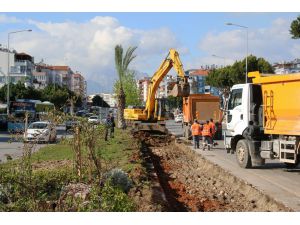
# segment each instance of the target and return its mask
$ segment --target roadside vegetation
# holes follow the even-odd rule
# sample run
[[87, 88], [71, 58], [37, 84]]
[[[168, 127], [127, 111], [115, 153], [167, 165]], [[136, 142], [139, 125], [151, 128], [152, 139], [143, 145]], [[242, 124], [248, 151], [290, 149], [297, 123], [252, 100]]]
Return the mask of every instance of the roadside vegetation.
[[5, 163], [0, 165], [0, 211], [121, 211], [134, 211], [138, 210], [136, 201], [135, 203], [130, 192], [136, 186], [141, 184], [138, 176], [143, 172], [142, 161], [137, 157], [139, 153], [140, 145], [136, 140], [133, 140], [129, 131], [116, 129], [114, 138], [104, 141], [104, 131], [105, 127], [102, 125], [94, 126], [82, 120], [78, 126], [74, 127], [73, 132], [73, 138], [68, 139], [64, 139], [59, 143], [55, 145], [49, 145], [41, 149], [38, 152], [32, 153], [35, 144], [24, 143], [23, 154], [22, 158]]
[[[223, 91], [223, 93], [228, 93], [230, 89], [234, 84], [243, 83], [245, 82], [245, 78], [246, 70], [245, 72], [246, 64], [246, 58], [245, 58], [241, 61], [237, 61], [232, 65], [227, 66], [223, 68], [215, 69], [210, 72], [209, 72], [208, 76], [206, 80], [206, 84], [211, 86], [216, 87]], [[249, 55], [247, 58], [248, 70], [248, 72], [257, 71], [258, 71], [262, 73], [274, 73], [274, 71], [271, 64], [263, 58], [257, 58], [257, 57], [253, 55]]]

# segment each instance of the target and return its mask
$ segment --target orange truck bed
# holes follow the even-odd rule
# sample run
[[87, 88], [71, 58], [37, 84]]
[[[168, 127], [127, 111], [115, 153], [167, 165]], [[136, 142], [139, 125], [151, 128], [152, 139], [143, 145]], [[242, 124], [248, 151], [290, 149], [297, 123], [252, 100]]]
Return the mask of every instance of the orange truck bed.
[[267, 76], [266, 75], [262, 76], [257, 72], [250, 72], [248, 76], [254, 78], [253, 81], [254, 84], [260, 84], [262, 88], [263, 103], [264, 123], [264, 130], [265, 134], [297, 135], [300, 135], [300, 73], [289, 74], [279, 75], [274, 75], [274, 74]]
[[192, 94], [188, 97], [184, 97], [183, 100], [183, 121], [184, 135], [186, 138], [190, 137], [190, 125], [192, 124], [194, 119], [197, 119], [201, 124], [205, 123], [205, 121], [211, 119], [209, 118], [213, 118], [215, 122], [219, 122], [217, 123], [221, 124], [222, 114], [219, 107], [220, 101], [219, 97], [209, 94]]

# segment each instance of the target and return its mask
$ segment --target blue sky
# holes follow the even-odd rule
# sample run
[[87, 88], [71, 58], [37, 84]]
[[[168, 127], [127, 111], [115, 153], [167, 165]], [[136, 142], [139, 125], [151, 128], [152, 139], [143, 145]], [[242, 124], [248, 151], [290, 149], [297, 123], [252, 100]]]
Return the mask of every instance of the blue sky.
[[88, 81], [88, 93], [104, 91], [108, 92], [112, 91], [112, 85], [116, 77], [113, 55], [115, 44], [122, 44], [125, 48], [132, 45], [138, 45], [137, 56], [131, 67], [143, 73], [152, 75], [167, 53], [169, 48], [176, 48], [179, 52], [185, 69], [197, 68], [207, 65], [216, 64], [220, 65], [224, 63], [224, 59], [212, 57], [212, 53], [225, 58], [225, 64], [230, 64], [245, 57], [246, 51], [246, 37], [245, 29], [225, 25], [226, 21], [242, 25], [248, 26], [249, 38], [248, 36], [249, 46], [248, 52], [259, 57], [263, 57], [272, 63], [285, 60], [290, 60], [299, 57], [300, 47], [300, 40], [292, 40], [288, 32], [291, 21], [297, 17], [299, 13], [157, 13], [122, 13], [0, 13], [0, 44], [6, 45], [8, 32], [20, 29], [32, 29], [34, 32], [13, 35], [10, 46], [20, 52], [24, 51], [34, 56], [36, 62], [43, 58], [46, 63], [53, 64], [69, 64], [73, 70], [82, 72]]

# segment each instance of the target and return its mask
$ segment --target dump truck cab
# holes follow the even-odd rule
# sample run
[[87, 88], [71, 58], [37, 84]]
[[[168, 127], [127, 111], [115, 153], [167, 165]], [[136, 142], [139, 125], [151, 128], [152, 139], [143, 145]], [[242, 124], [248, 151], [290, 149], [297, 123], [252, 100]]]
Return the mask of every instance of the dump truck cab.
[[262, 115], [262, 98], [261, 85], [250, 83], [245, 84], [240, 84], [234, 85], [231, 89], [230, 95], [228, 100], [226, 112], [226, 125], [225, 144], [226, 148], [235, 148], [237, 141], [245, 136], [245, 133], [250, 124], [252, 124], [261, 130], [263, 126]]
[[296, 74], [276, 75], [272, 74], [262, 75], [258, 72], [249, 72], [248, 77], [253, 78], [251, 83], [234, 85], [231, 90], [226, 109], [226, 130], [224, 134], [225, 147], [229, 150], [226, 152], [236, 153], [237, 161], [241, 167], [248, 168], [252, 166], [258, 166], [263, 165], [266, 159], [278, 159], [290, 166], [295, 166], [299, 163], [300, 157], [300, 126], [299, 117], [300, 109], [299, 104], [300, 95], [299, 91], [300, 79], [300, 74]]
[[238, 84], [240, 85], [235, 85], [232, 87], [230, 96], [228, 101], [227, 108], [226, 121], [227, 119], [227, 129], [228, 135], [225, 135], [229, 137], [230, 137], [238, 135], [242, 135], [243, 131], [247, 128], [249, 119], [249, 100], [248, 102], [249, 94], [250, 84]]

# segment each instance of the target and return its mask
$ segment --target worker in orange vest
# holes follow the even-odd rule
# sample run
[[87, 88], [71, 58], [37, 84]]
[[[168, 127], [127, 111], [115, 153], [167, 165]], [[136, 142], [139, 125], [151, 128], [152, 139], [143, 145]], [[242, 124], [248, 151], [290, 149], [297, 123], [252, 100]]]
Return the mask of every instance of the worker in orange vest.
[[208, 150], [210, 150], [212, 145], [212, 132], [213, 134], [211, 127], [209, 123], [209, 119], [208, 121], [207, 119], [206, 124], [203, 125], [202, 135], [203, 137], [203, 148], [202, 150], [204, 151], [206, 147], [207, 146], [208, 146]]
[[212, 133], [212, 145], [214, 146], [218, 144], [215, 142], [214, 143], [214, 138], [216, 131], [216, 126], [212, 118], [210, 118], [210, 122], [209, 123]]
[[199, 123], [198, 123], [196, 119], [195, 118], [194, 122], [191, 127], [191, 130], [193, 138], [194, 145], [194, 149], [198, 149], [197, 148], [199, 149], [199, 141], [201, 133], [201, 127]]

